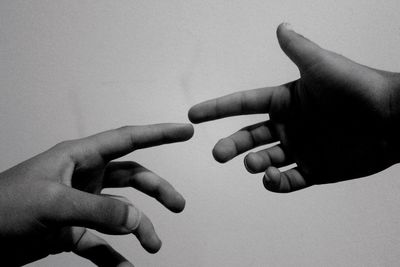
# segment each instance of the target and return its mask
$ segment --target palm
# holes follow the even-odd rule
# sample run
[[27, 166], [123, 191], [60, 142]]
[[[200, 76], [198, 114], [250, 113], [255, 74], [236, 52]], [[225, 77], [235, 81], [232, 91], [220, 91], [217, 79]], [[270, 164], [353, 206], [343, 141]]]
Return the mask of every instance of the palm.
[[[246, 127], [226, 138], [222, 139], [216, 144], [213, 153], [217, 161], [225, 162], [242, 153], [259, 146], [279, 142], [279, 144], [256, 152], [250, 152], [245, 158], [246, 168], [252, 173], [266, 172], [264, 183], [267, 189], [278, 192], [288, 192], [304, 188], [311, 185], [341, 181], [368, 175], [381, 170], [393, 163], [389, 157], [387, 145], [387, 123], [390, 113], [388, 109], [390, 97], [387, 79], [390, 74], [365, 67], [355, 63], [341, 56], [325, 50], [281, 25], [278, 29], [278, 38], [283, 51], [298, 65], [301, 75], [300, 79], [281, 86], [257, 89], [233, 94], [196, 105], [189, 112], [189, 118], [196, 123], [230, 116], [260, 113], [269, 113], [270, 120]], [[298, 166], [281, 173], [278, 168], [294, 164]]]
[[[379, 171], [388, 166], [388, 157], [385, 144], [384, 126], [382, 122], [385, 115], [380, 107], [385, 106], [376, 95], [370, 96], [371, 91], [377, 94], [377, 90], [385, 90], [383, 86], [378, 85], [381, 79], [380, 74], [350, 61], [338, 55], [330, 54], [331, 61], [326, 63], [320, 63], [301, 75], [300, 79], [288, 85], [290, 108], [285, 110], [270, 110], [271, 121], [277, 126], [276, 131], [284, 149], [298, 166], [300, 170], [309, 183], [317, 184], [345, 180], [368, 175]], [[373, 84], [366, 82], [364, 77], [371, 77], [376, 77]], [[357, 69], [351, 73], [344, 71], [346, 69]], [[277, 114], [278, 120], [274, 119]], [[279, 114], [281, 111], [284, 115]]]

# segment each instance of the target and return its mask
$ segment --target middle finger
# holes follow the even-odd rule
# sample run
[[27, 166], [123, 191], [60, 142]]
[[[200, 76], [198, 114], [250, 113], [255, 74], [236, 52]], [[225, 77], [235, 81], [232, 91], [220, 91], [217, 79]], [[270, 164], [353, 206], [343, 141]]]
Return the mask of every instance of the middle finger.
[[167, 181], [141, 165], [135, 162], [112, 162], [107, 165], [104, 176], [103, 183], [103, 188], [109, 188], [132, 187], [158, 200], [163, 205], [170, 210], [174, 212], [181, 212], [184, 208], [185, 204], [185, 200], [181, 194]]

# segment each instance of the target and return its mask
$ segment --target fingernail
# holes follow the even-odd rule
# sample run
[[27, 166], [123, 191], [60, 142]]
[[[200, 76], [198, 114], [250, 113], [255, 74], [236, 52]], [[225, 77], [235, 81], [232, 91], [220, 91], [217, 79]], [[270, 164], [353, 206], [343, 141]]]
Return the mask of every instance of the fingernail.
[[137, 229], [140, 223], [142, 214], [141, 215], [141, 211], [136, 208], [132, 205], [129, 205], [128, 216], [126, 226], [130, 231], [133, 231]]
[[132, 205], [132, 203], [126, 198], [122, 196], [117, 195], [105, 194], [101, 194], [104, 196], [118, 200], [128, 204], [128, 205]]
[[293, 31], [294, 31], [294, 30], [293, 26], [289, 23], [288, 22], [284, 22], [283, 25], [286, 29]]

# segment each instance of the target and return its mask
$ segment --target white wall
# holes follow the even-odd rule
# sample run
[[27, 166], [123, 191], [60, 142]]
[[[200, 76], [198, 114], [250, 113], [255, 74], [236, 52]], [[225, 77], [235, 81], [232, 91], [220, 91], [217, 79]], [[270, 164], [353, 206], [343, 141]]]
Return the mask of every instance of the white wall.
[[[192, 0], [170, 1], [24, 1], [0, 0], [0, 168], [5, 169], [65, 139], [77, 138], [121, 125], [187, 121], [187, 109], [197, 102], [239, 90], [283, 83], [298, 78], [298, 71], [280, 50], [275, 35], [275, 28], [282, 21], [290, 21], [298, 31], [324, 46], [372, 67], [400, 72], [400, 2], [396, 0], [341, 0], [197, 1]], [[125, 195], [150, 216], [163, 241], [163, 247], [157, 255], [147, 254], [132, 236], [106, 237], [120, 252], [138, 266], [395, 266], [400, 263], [400, 168], [394, 167], [370, 178], [313, 188], [287, 195], [274, 194], [263, 190], [261, 175], [250, 175], [243, 169], [242, 156], [222, 166], [212, 159], [211, 150], [217, 140], [246, 125], [263, 120], [266, 116], [251, 116], [197, 125], [194, 139], [184, 144], [176, 144], [137, 152], [127, 157], [142, 163], [166, 178], [180, 190], [187, 199], [186, 211], [180, 215], [171, 214], [154, 201], [131, 189], [111, 191]], [[29, 266], [93, 266], [88, 262], [70, 253], [47, 258]]]

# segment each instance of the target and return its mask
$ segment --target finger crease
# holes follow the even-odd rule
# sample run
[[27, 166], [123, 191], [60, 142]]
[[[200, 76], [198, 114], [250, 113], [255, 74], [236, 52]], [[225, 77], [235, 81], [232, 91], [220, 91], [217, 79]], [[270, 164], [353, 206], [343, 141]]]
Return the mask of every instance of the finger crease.
[[80, 237], [78, 238], [76, 242], [74, 242], [73, 246], [73, 250], [74, 250], [78, 248], [78, 245], [82, 239], [85, 234], [86, 234], [87, 230], [85, 227], [84, 230]]

